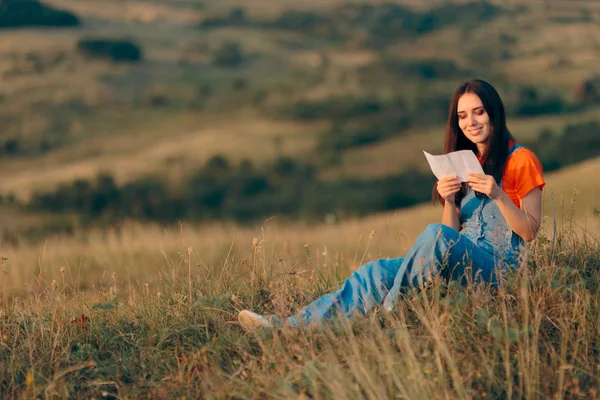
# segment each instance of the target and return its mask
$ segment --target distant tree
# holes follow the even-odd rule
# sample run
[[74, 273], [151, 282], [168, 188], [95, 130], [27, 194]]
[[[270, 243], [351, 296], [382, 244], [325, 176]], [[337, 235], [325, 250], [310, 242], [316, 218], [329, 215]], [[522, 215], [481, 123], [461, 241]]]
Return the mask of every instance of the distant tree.
[[522, 87], [519, 91], [519, 96], [517, 102], [515, 113], [520, 116], [528, 116], [548, 114], [553, 114], [561, 112], [565, 109], [565, 104], [562, 98], [557, 94], [541, 94], [537, 88], [533, 87]]
[[229, 21], [234, 24], [243, 24], [246, 20], [247, 17], [245, 9], [242, 7], [234, 7], [231, 11], [229, 17]]
[[81, 25], [79, 19], [75, 14], [70, 12], [53, 8], [36, 0], [0, 0], [0, 28], [16, 28], [36, 26], [50, 26], [69, 27]]
[[232, 26], [239, 26], [244, 25], [247, 21], [247, 17], [245, 9], [242, 7], [234, 7], [227, 16], [220, 16], [208, 17], [203, 20], [200, 24], [200, 29], [207, 29], [223, 27]]
[[540, 156], [540, 160], [545, 171], [550, 171], [596, 157], [600, 154], [600, 124], [596, 121], [588, 121], [566, 126], [561, 134], [555, 134], [551, 131], [547, 129], [540, 130], [536, 141], [526, 145]]
[[208, 175], [215, 175], [221, 176], [225, 174], [229, 174], [232, 170], [232, 165], [226, 157], [222, 155], [215, 155], [210, 158], [206, 163], [202, 172]]
[[4, 142], [2, 148], [1, 147], [2, 153], [2, 154], [7, 155], [16, 155], [20, 152], [21, 148], [21, 144], [19, 140], [17, 139], [9, 139]]
[[586, 104], [591, 104], [600, 102], [600, 78], [596, 77], [587, 79], [580, 84], [576, 91], [575, 95], [578, 102]]
[[126, 39], [96, 38], [88, 38], [86, 39], [81, 39], [77, 44], [77, 49], [79, 52], [87, 57], [92, 58], [104, 59], [115, 62], [140, 62], [143, 58], [143, 52], [141, 46], [130, 40]]
[[245, 59], [241, 45], [237, 42], [229, 41], [222, 44], [215, 52], [213, 61], [215, 65], [223, 67], [235, 67], [241, 65]]

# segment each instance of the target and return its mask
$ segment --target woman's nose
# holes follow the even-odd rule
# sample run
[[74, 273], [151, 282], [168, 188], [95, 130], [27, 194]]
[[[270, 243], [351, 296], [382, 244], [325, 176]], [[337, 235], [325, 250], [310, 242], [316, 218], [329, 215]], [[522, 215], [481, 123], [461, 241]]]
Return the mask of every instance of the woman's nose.
[[469, 118], [468, 117], [468, 122], [470, 126], [476, 125], [476, 121], [475, 114], [471, 114]]

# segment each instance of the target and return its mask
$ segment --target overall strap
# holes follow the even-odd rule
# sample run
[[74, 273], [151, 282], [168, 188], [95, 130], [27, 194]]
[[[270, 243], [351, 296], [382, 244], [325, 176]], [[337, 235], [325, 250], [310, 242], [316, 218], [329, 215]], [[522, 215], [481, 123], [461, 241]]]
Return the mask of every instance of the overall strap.
[[[525, 147], [517, 143], [516, 143], [508, 149], [508, 157], [509, 157], [517, 150], [521, 148], [525, 148]], [[501, 180], [498, 184], [501, 189], [502, 187], [502, 183]]]
[[515, 144], [509, 148], [508, 153], [509, 158], [514, 152], [515, 151], [521, 148], [523, 148], [525, 147], [521, 145], [517, 143]]

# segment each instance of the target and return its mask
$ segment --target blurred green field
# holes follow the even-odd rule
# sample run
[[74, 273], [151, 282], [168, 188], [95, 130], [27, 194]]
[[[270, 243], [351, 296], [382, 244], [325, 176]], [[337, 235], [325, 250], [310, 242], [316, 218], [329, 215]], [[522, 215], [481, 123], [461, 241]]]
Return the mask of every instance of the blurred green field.
[[[54, 0], [52, 4], [75, 11], [84, 19], [84, 26], [74, 29], [30, 29], [0, 32], [0, 69], [2, 73], [2, 115], [9, 116], [3, 137], [19, 137], [26, 141], [47, 143], [50, 149], [39, 156], [35, 154], [22, 158], [4, 158], [0, 163], [1, 190], [25, 195], [31, 190], [78, 176], [88, 177], [101, 170], [111, 170], [121, 179], [132, 179], [144, 173], [163, 170], [164, 158], [181, 159], [190, 166], [200, 162], [209, 154], [243, 155], [257, 159], [272, 155], [271, 134], [261, 134], [261, 122], [251, 131], [256, 148], [248, 149], [246, 141], [236, 141], [243, 150], [220, 144], [220, 133], [262, 120], [286, 137], [288, 131], [304, 132], [288, 146], [301, 153], [314, 144], [311, 136], [326, 128], [322, 125], [293, 127], [294, 121], [276, 122], [259, 107], [253, 106], [250, 99], [262, 90], [271, 93], [272, 104], [284, 104], [301, 99], [326, 98], [334, 94], [348, 95], [370, 89], [352, 78], [359, 69], [377, 62], [381, 56], [376, 50], [334, 47], [291, 32], [274, 33], [256, 28], [222, 28], [205, 32], [196, 28], [202, 18], [227, 11], [231, 6], [242, 6], [253, 16], [273, 15], [295, 7], [311, 10], [338, 6], [341, 1], [305, 3], [299, 6], [286, 2], [226, 2], [212, 3], [141, 1], [126, 3], [107, 1], [72, 1]], [[468, 67], [473, 54], [480, 54], [479, 76], [502, 79], [497, 85], [502, 92], [505, 82], [552, 86], [569, 98], [573, 97], [582, 80], [595, 74], [600, 55], [600, 27], [592, 22], [552, 22], [556, 13], [564, 13], [566, 3], [577, 16], [583, 6], [592, 20], [598, 17], [596, 7], [591, 2], [554, 2], [545, 6], [541, 3], [529, 3], [530, 9], [515, 15], [501, 16], [487, 24], [467, 29], [451, 26], [410, 41], [401, 41], [386, 50], [387, 56], [419, 60], [454, 60], [460, 67]], [[383, 174], [404, 169], [406, 165], [388, 157], [412, 146], [434, 151], [444, 122], [441, 118], [436, 126], [414, 127], [405, 134], [382, 143], [353, 150], [343, 155], [343, 165], [329, 169], [325, 175], [335, 177], [344, 172], [366, 176]], [[92, 35], [131, 36], [142, 45], [146, 58], [145, 63], [129, 66], [82, 59], [74, 50], [76, 39]], [[215, 67], [206, 61], [207, 49], [226, 40], [235, 40], [258, 59], [244, 68], [229, 69]], [[518, 138], [530, 138], [546, 125], [558, 129], [569, 121], [597, 119], [598, 112], [592, 110], [577, 114], [511, 120], [509, 124]], [[203, 108], [193, 106], [198, 90], [208, 83], [215, 94], [214, 102]], [[510, 56], [485, 64], [499, 40], [510, 40]], [[139, 161], [152, 145], [163, 147], [156, 163]], [[232, 92], [233, 81], [243, 79], [249, 87], [249, 94]], [[416, 83], [405, 88], [390, 86], [408, 99], [420, 87]], [[325, 75], [314, 69], [324, 53], [330, 65]], [[176, 136], [186, 143], [184, 152], [166, 144]], [[32, 53], [42, 62], [42, 71], [30, 71]], [[406, 164], [423, 165], [422, 160], [405, 155]], [[156, 107], [150, 104], [165, 97], [168, 105]], [[456, 80], [444, 84], [449, 97]], [[34, 177], [42, 165], [47, 176]], [[58, 54], [62, 57], [54, 64], [47, 60]], [[289, 47], [291, 42], [303, 43], [301, 48]], [[308, 83], [318, 75], [318, 83]]]
[[[46, 190], [78, 178], [91, 179], [101, 172], [113, 174], [120, 184], [152, 174], [177, 182], [206, 163], [213, 155], [220, 154], [235, 162], [245, 159], [261, 164], [283, 155], [318, 164], [320, 178], [331, 181], [349, 177], [366, 179], [390, 176], [413, 168], [427, 171], [420, 149], [440, 153], [445, 116], [418, 104], [430, 92], [444, 100], [461, 79], [452, 76], [438, 79], [406, 77], [384, 68], [386, 63], [427, 62], [452, 62], [458, 68], [489, 80], [497, 86], [507, 104], [514, 104], [519, 85], [527, 85], [562, 98], [568, 105], [576, 101], [586, 80], [594, 77], [600, 56], [599, 6], [591, 2], [492, 2], [508, 10], [489, 21], [450, 24], [411, 39], [395, 38], [384, 48], [363, 46], [359, 39], [341, 42], [297, 30], [271, 30], [256, 24], [200, 30], [200, 22], [228, 14], [233, 7], [243, 7], [251, 21], [271, 20], [286, 12], [335, 13], [355, 3], [339, 1], [303, 2], [253, 0], [249, 2], [141, 1], [134, 2], [53, 0], [49, 4], [75, 12], [83, 21], [82, 27], [0, 30], [0, 122], [5, 128], [0, 134], [0, 148], [16, 140], [22, 148], [17, 153], [0, 156], [0, 193], [26, 200], [34, 191]], [[337, 122], [327, 118], [308, 120], [292, 118], [280, 110], [303, 101], [332, 101], [368, 96], [381, 99], [399, 98], [407, 104], [413, 125], [370, 143], [337, 151], [337, 163], [329, 163], [318, 149], [324, 135]], [[568, 125], [600, 120], [598, 105], [544, 115], [509, 117], [509, 127], [517, 139], [530, 144], [544, 128], [558, 134]], [[143, 49], [145, 60], [138, 65], [86, 59], [76, 49], [77, 40], [89, 37], [133, 38]], [[213, 63], [214, 50], [230, 40], [239, 43], [249, 61], [239, 67], [222, 67]], [[423, 12], [444, 5], [441, 1], [407, 2], [396, 3]], [[578, 190], [594, 192], [593, 183], [583, 180]], [[2, 228], [21, 225], [14, 218]]]
[[[377, 179], [412, 170], [428, 171], [421, 150], [440, 153], [445, 119], [444, 111], [429, 109], [428, 95], [436, 104], [449, 97], [456, 84], [467, 77], [482, 77], [494, 83], [510, 108], [518, 101], [520, 87], [539, 87], [539, 93], [560, 96], [571, 110], [536, 116], [509, 116], [509, 128], [519, 141], [533, 143], [544, 128], [558, 135], [567, 125], [600, 120], [598, 105], [575, 108], [585, 81], [594, 77], [600, 57], [599, 7], [589, 2], [493, 2], [507, 10], [488, 21], [451, 21], [439, 29], [410, 38], [394, 37], [386, 47], [369, 46], [358, 26], [352, 40], [341, 41], [301, 30], [269, 29], [255, 21], [272, 21], [292, 11], [317, 15], [340, 15], [355, 3], [339, 1], [303, 2], [254, 0], [249, 2], [141, 1], [134, 2], [53, 0], [49, 4], [75, 12], [82, 20], [81, 27], [0, 30], [0, 122], [5, 128], [0, 134], [0, 193], [26, 201], [34, 192], [45, 191], [77, 179], [92, 179], [99, 173], [112, 174], [120, 185], [151, 175], [167, 178], [175, 186], [218, 153], [235, 163], [247, 159], [259, 165], [285, 155], [317, 166], [319, 179], [334, 182], [342, 178]], [[376, 141], [326, 153], [320, 150], [325, 136], [340, 122], [332, 118], [301, 119], [284, 112], [302, 102], [319, 102], [335, 111], [335, 102], [349, 98], [401, 99], [412, 121], [408, 128], [384, 128], [384, 136]], [[89, 59], [77, 51], [78, 40], [92, 37], [131, 38], [143, 48], [144, 62], [131, 64]], [[5, 205], [5, 212], [14, 216], [1, 222], [3, 232], [18, 232], [67, 217], [28, 213]], [[226, 67], [214, 63], [215, 52], [228, 42], [238, 43], [247, 60], [242, 66]], [[200, 29], [202, 21], [228, 15], [234, 7], [242, 7], [251, 24]], [[400, 69], [413, 62], [440, 68], [438, 77], [403, 75]], [[441, 2], [410, 2], [395, 3], [423, 12], [445, 5]], [[562, 193], [573, 193], [573, 179], [552, 178]], [[595, 183], [583, 179], [577, 188], [583, 193], [595, 193]], [[584, 194], [586, 210], [593, 208], [593, 195]], [[19, 147], [15, 154], [8, 153], [9, 145], [16, 141]], [[452, 65], [449, 73], [443, 65]]]

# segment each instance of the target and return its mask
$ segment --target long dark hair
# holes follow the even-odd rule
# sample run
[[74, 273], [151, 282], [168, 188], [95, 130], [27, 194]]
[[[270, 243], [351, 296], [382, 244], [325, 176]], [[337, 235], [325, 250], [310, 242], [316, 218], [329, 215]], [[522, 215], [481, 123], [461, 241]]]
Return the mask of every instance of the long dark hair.
[[[444, 154], [455, 151], [464, 150], [472, 150], [482, 161], [482, 166], [485, 174], [493, 176], [497, 182], [501, 182], [508, 156], [508, 150], [509, 141], [514, 139], [506, 125], [506, 118], [504, 106], [498, 93], [493, 86], [483, 80], [475, 79], [461, 84], [455, 91], [452, 97], [447, 122], [444, 144]], [[479, 154], [476, 145], [467, 138], [459, 127], [457, 110], [460, 97], [467, 92], [477, 95], [481, 100], [484, 108], [489, 116], [491, 128], [489, 143], [483, 155]], [[455, 197], [457, 207], [468, 191], [468, 185], [464, 182], [461, 189]], [[433, 189], [433, 201], [438, 200], [443, 206], [444, 200], [437, 193], [437, 181]], [[486, 195], [475, 193], [479, 198]]]

